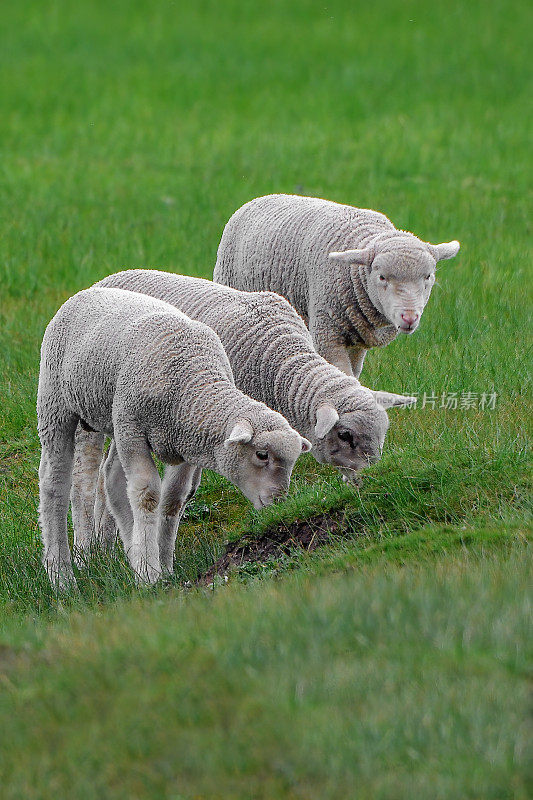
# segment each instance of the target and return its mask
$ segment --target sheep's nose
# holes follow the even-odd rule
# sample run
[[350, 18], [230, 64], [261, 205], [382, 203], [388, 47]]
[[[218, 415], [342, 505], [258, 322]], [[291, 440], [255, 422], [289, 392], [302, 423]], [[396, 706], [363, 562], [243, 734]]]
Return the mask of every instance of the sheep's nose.
[[419, 317], [418, 313], [412, 311], [408, 311], [401, 314], [402, 320], [410, 327], [414, 325], [417, 321]]

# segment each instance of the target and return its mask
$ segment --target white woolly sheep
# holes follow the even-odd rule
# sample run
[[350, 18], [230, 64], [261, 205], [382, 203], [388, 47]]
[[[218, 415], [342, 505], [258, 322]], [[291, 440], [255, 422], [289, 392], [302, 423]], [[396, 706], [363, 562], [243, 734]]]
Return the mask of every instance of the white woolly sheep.
[[317, 198], [292, 195], [269, 195], [252, 200], [237, 210], [225, 226], [219, 246], [214, 276], [216, 282], [247, 291], [271, 290], [285, 296], [306, 321], [318, 352], [349, 375], [360, 376], [367, 349], [388, 344], [400, 333], [412, 333], [417, 327], [434, 283], [436, 262], [456, 256], [460, 246], [457, 241], [435, 245], [423, 242], [411, 233], [396, 229], [386, 216], [378, 212], [340, 204]]
[[[47, 328], [43, 339], [37, 404], [38, 428], [42, 449], [40, 468], [40, 517], [44, 548], [44, 562], [51, 580], [63, 586], [73, 578], [66, 523], [74, 452], [74, 434], [79, 422], [86, 429], [115, 438], [109, 455], [118, 454], [118, 472], [122, 471], [126, 502], [115, 507], [131, 566], [140, 578], [152, 583], [171, 562], [179, 519], [185, 501], [196, 489], [200, 468], [210, 468], [229, 478], [258, 509], [286, 491], [297, 455], [311, 446], [280, 415], [236, 389], [229, 363], [218, 336], [209, 327], [190, 319], [169, 304], [147, 296], [118, 289], [91, 288], [76, 294], [59, 309]], [[170, 465], [162, 484], [151, 453]], [[113, 474], [111, 485], [121, 478]]]

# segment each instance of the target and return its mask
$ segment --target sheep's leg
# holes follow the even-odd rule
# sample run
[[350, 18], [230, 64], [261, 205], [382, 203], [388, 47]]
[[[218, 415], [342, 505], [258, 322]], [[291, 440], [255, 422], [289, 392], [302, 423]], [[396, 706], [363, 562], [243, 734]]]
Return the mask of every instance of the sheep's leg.
[[202, 470], [189, 464], [185, 463], [179, 465], [167, 467], [162, 486], [160, 509], [159, 534], [159, 555], [162, 569], [170, 573], [173, 571], [173, 559], [178, 528], [186, 504], [195, 495], [201, 479]]
[[[95, 534], [98, 540], [106, 548], [111, 548], [115, 541], [117, 533], [117, 523], [108, 503], [105, 486], [105, 468], [113, 443], [109, 448], [108, 452], [101, 462], [99, 470], [94, 501], [94, 518]], [[131, 528], [133, 523], [129, 506], [129, 501], [127, 501], [125, 476], [119, 462], [121, 477], [123, 484], [123, 495], [126, 499], [131, 520], [130, 529], [130, 537], [131, 535]]]
[[365, 358], [366, 357], [367, 349], [364, 348], [350, 347], [348, 353], [351, 365], [352, 372], [354, 377], [358, 379], [362, 371]]
[[146, 440], [138, 436], [133, 437], [131, 430], [125, 430], [123, 437], [115, 428], [115, 440], [118, 454], [127, 482], [127, 495], [129, 499], [133, 516], [133, 525], [130, 548], [128, 554], [129, 561], [139, 580], [153, 584], [161, 575], [159, 556], [158, 539], [159, 502], [161, 493], [161, 481]]
[[116, 523], [125, 551], [128, 556], [131, 548], [134, 522], [133, 515], [127, 492], [127, 482], [125, 474], [119, 459], [115, 442], [112, 442], [100, 469], [99, 484], [98, 490], [102, 484], [104, 494], [103, 499], [98, 491], [95, 506], [95, 519], [97, 523], [104, 524], [109, 528]]
[[74, 429], [72, 433], [65, 431], [64, 435], [56, 437], [52, 447], [43, 443], [39, 471], [39, 485], [40, 499], [39, 512], [44, 550], [43, 559], [51, 583], [64, 590], [74, 579], [67, 530], [67, 517], [72, 477], [72, 470], [74, 454]]
[[83, 554], [87, 554], [95, 537], [95, 531], [93, 511], [95, 499], [95, 492], [99, 468], [102, 458], [105, 435], [101, 433], [84, 431], [78, 423], [75, 438], [75, 444], [71, 491], [70, 497], [74, 537], [75, 559], [83, 562]]
[[353, 377], [351, 362], [347, 348], [343, 345], [331, 342], [315, 342], [315, 347], [320, 355], [331, 364], [336, 367], [347, 375]]
[[314, 345], [318, 353], [330, 363], [351, 377], [353, 376], [350, 358], [346, 345], [339, 340], [338, 333], [332, 329], [327, 312], [323, 312], [319, 310], [310, 315], [309, 328]]

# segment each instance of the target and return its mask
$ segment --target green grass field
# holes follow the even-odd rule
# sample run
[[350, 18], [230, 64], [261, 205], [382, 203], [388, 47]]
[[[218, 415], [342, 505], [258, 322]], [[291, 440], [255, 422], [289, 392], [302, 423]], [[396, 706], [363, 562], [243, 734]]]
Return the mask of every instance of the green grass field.
[[[327, 6], [307, 0], [174, 3], [20, 0], [3, 8], [0, 59], [0, 726], [0, 780], [5, 798], [380, 798], [524, 798], [528, 797], [526, 695], [531, 649], [528, 645], [531, 508], [531, 217], [531, 10], [522, 0], [330, 2]], [[180, 529], [175, 577], [154, 589], [137, 589], [121, 552], [95, 555], [79, 575], [78, 590], [60, 598], [50, 589], [40, 562], [37, 520], [39, 450], [35, 413], [40, 341], [46, 324], [66, 297], [118, 268], [146, 266], [211, 277], [219, 237], [230, 214], [249, 198], [274, 191], [309, 194], [384, 211], [395, 223], [429, 241], [461, 240], [460, 256], [442, 264], [420, 331], [368, 356], [362, 378], [371, 387], [438, 398], [433, 407], [393, 411], [383, 458], [357, 490], [343, 485], [332, 470], [301, 458], [288, 501], [257, 514], [228, 482], [207, 473]], [[254, 536], [326, 512], [342, 516], [342, 530], [327, 547], [241, 568], [227, 586], [199, 590], [186, 588], [220, 553], [225, 540]], [[458, 409], [439, 407], [452, 392], [458, 397]], [[481, 396], [495, 394], [495, 408], [481, 408]]]

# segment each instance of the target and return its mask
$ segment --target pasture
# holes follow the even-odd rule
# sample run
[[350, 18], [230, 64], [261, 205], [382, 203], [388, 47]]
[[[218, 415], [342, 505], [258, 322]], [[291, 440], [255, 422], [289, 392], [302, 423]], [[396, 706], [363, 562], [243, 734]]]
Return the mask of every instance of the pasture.
[[[119, 0], [114, 3], [21, 0], [2, 9], [0, 148], [0, 739], [0, 778], [5, 798], [356, 798], [525, 798], [527, 794], [527, 688], [531, 505], [531, 165], [531, 13], [526, 2], [341, 2], [224, 0], [183, 3]], [[59, 597], [50, 587], [41, 564], [37, 521], [39, 449], [35, 413], [40, 344], [45, 325], [67, 297], [117, 269], [148, 266], [210, 278], [222, 229], [232, 212], [250, 198], [273, 192], [308, 194], [384, 211], [396, 225], [432, 242], [461, 240], [458, 258], [438, 266], [438, 281], [418, 330], [367, 356], [361, 382], [373, 388], [418, 395], [418, 408], [393, 411], [383, 456], [356, 490], [307, 455], [297, 463], [289, 499], [258, 514], [222, 477], [206, 474], [179, 530], [175, 576], [152, 589], [137, 589], [119, 545], [112, 554], [96, 554], [78, 574], [78, 589]], [[310, 553], [289, 545], [235, 571], [227, 586], [221, 575], [197, 589], [195, 582], [222, 555], [226, 541], [248, 543], [295, 530], [302, 521], [322, 532], [325, 514], [335, 528], [327, 544]]]

